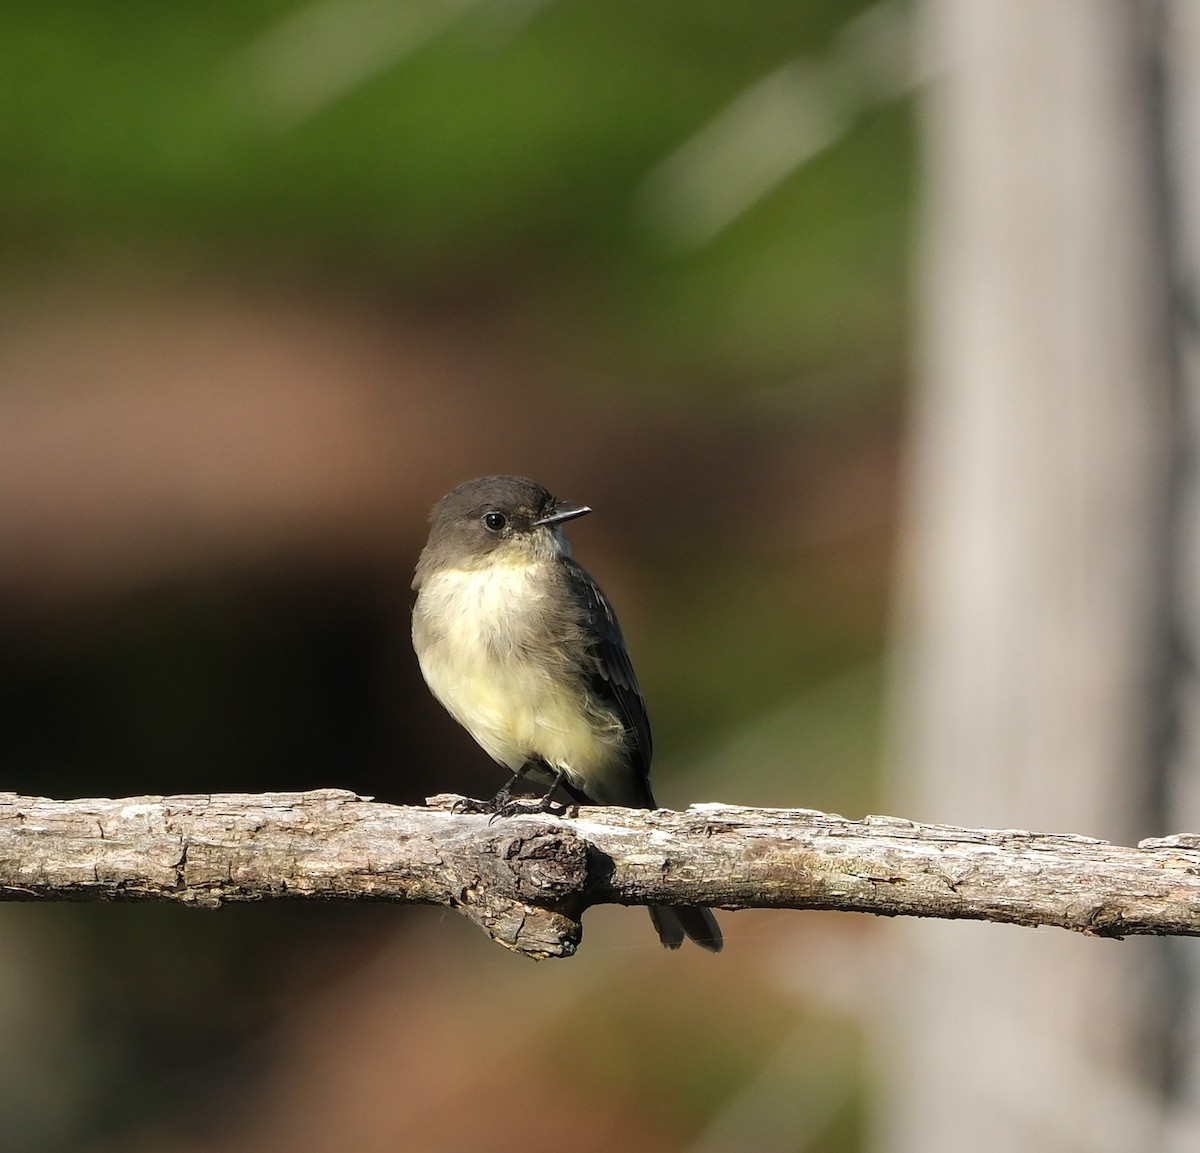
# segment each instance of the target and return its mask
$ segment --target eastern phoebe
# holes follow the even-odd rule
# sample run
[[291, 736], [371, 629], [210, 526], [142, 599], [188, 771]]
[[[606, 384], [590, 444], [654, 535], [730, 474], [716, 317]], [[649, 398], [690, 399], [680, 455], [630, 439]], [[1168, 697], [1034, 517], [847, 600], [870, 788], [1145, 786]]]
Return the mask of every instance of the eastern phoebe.
[[[484, 810], [499, 813], [523, 809], [509, 792], [524, 776], [547, 787], [536, 807], [547, 811], [560, 785], [575, 802], [655, 809], [648, 778], [653, 743], [645, 706], [614, 611], [596, 582], [572, 558], [561, 525], [591, 511], [589, 507], [556, 500], [544, 487], [522, 476], [491, 476], [468, 481], [444, 496], [430, 513], [431, 531], [416, 568], [412, 638], [422, 673], [433, 694], [494, 760], [514, 774]], [[708, 908], [651, 906], [649, 912], [664, 946], [677, 949], [686, 936], [713, 953], [723, 947], [720, 929]]]

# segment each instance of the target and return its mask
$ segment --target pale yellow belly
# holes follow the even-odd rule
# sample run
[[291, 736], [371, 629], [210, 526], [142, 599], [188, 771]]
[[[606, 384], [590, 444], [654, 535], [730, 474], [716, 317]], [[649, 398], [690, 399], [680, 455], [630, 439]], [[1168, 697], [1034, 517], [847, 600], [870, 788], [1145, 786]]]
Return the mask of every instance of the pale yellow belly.
[[[446, 574], [422, 588], [413, 622], [421, 670], [434, 696], [493, 758], [515, 772], [535, 758], [565, 772], [570, 782], [594, 797], [624, 794], [629, 770], [623, 730], [617, 717], [590, 706], [583, 684], [551, 675], [543, 666], [522, 658], [513, 648], [495, 641], [514, 625], [504, 616], [521, 587], [497, 589], [495, 577], [484, 587], [480, 578], [465, 574]], [[438, 627], [426, 627], [432, 617]]]
[[422, 662], [422, 670], [432, 691], [451, 714], [493, 758], [515, 771], [534, 757], [574, 775], [599, 772], [622, 748], [622, 731], [614, 721], [606, 730], [585, 710], [579, 689], [557, 686], [542, 670], [509, 662], [463, 659], [467, 655], [460, 650], [452, 657], [435, 646]]

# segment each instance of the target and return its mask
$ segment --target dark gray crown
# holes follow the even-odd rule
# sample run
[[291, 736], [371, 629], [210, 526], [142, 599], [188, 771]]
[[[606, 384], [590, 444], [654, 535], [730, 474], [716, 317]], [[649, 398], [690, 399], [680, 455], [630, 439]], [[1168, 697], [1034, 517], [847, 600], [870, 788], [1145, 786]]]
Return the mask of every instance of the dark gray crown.
[[431, 511], [429, 520], [434, 523], [478, 518], [491, 509], [497, 509], [508, 514], [522, 514], [530, 520], [536, 519], [550, 509], [555, 500], [547, 489], [530, 478], [512, 475], [498, 475], [478, 478], [462, 483], [441, 498]]

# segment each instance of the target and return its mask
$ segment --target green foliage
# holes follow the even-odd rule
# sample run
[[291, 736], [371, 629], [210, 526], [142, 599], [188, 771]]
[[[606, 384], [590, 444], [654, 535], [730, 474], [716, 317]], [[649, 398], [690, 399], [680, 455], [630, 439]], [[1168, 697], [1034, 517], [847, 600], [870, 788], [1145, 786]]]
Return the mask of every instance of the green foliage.
[[[842, 3], [616, 2], [371, 3], [291, 5], [276, 2], [97, 5], [84, 0], [7, 4], [0, 16], [0, 169], [7, 175], [0, 210], [0, 242], [12, 259], [83, 258], [116, 248], [175, 265], [194, 261], [375, 279], [416, 295], [482, 284], [516, 308], [540, 312], [563, 338], [670, 377], [706, 380], [830, 369], [850, 349], [868, 377], [899, 347], [909, 155], [907, 111], [896, 107], [870, 117], [827, 155], [817, 157], [706, 247], [682, 253], [665, 250], [637, 219], [637, 196], [649, 172], [746, 88], [790, 60], [821, 57], [839, 27], [861, 6]], [[313, 12], [328, 14], [328, 27], [314, 28]]]

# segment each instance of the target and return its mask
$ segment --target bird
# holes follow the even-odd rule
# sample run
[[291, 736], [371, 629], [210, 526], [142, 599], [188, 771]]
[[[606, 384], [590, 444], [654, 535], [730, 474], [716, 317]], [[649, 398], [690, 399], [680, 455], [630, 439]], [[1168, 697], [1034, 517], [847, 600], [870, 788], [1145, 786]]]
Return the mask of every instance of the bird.
[[[477, 804], [495, 816], [526, 810], [511, 792], [523, 779], [546, 788], [534, 811], [550, 811], [559, 788], [576, 803], [656, 809], [649, 778], [653, 742], [645, 704], [613, 606], [594, 579], [573, 557], [562, 526], [593, 511], [589, 506], [556, 499], [544, 486], [524, 476], [496, 475], [465, 481], [442, 497], [430, 511], [430, 532], [415, 569], [412, 641], [423, 677], [437, 701], [511, 777], [491, 801]], [[652, 905], [648, 911], [664, 947], [678, 949], [686, 937], [710, 952], [720, 952], [724, 940], [713, 913], [706, 907]]]

